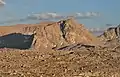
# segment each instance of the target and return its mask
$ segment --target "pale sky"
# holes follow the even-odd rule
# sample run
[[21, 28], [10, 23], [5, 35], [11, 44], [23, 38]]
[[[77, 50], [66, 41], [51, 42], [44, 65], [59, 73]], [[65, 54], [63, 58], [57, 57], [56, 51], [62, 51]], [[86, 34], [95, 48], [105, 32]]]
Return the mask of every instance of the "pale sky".
[[54, 20], [73, 15], [77, 17], [76, 18], [80, 23], [85, 24], [85, 26], [89, 28], [100, 27], [106, 27], [106, 24], [119, 24], [120, 22], [120, 9], [119, 11], [120, 4], [120, 0], [4, 0], [6, 4], [5, 5], [0, 7], [0, 25], [10, 25], [20, 23], [38, 23], [41, 21], [38, 19], [43, 19]]

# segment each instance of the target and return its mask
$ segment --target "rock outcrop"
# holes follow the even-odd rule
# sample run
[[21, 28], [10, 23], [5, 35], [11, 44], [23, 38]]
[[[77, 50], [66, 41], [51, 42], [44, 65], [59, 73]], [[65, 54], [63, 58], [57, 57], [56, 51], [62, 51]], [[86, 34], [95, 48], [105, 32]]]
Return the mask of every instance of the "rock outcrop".
[[76, 23], [76, 21], [72, 19], [67, 19], [67, 24], [68, 22], [69, 26], [66, 36], [66, 40], [67, 39], [66, 41], [62, 36], [62, 33], [60, 29], [60, 24], [59, 26], [58, 22], [50, 23], [49, 25], [49, 23], [45, 25], [41, 25], [33, 26], [29, 27], [29, 26], [23, 28], [25, 29], [21, 30], [25, 33], [34, 32], [36, 32], [36, 35], [34, 39], [33, 43], [36, 49], [45, 48], [49, 48], [47, 47], [54, 48], [55, 48], [68, 45], [71, 44], [77, 43], [90, 44], [100, 44], [100, 43], [97, 38], [92, 35], [88, 30], [84, 28], [84, 25]]
[[117, 39], [115, 40], [119, 39], [120, 33], [120, 25], [116, 26], [118, 27], [111, 27], [107, 29], [104, 33], [97, 37], [102, 41], [106, 41], [104, 42], [108, 41], [113, 40]]
[[92, 48], [93, 49], [97, 48], [93, 45], [88, 45], [82, 44], [78, 43], [80, 44], [73, 44], [59, 48], [57, 50], [70, 51], [74, 51], [79, 50], [83, 48], [88, 50]]
[[[4, 35], [10, 32], [14, 32], [18, 33], [29, 34], [36, 33], [36, 35], [35, 35], [33, 40], [32, 45], [35, 49], [42, 49], [40, 48], [44, 49], [55, 48], [61, 47], [72, 44], [79, 43], [88, 44], [99, 45], [100, 43], [98, 39], [94, 36], [86, 29], [85, 29], [84, 25], [80, 24], [79, 24], [73, 19], [68, 19], [66, 20], [69, 25], [69, 26], [66, 33], [66, 37], [65, 40], [62, 36], [62, 33], [60, 29], [60, 24], [59, 26], [58, 22], [49, 22], [45, 23], [35, 24], [22, 25], [12, 26], [12, 29], [9, 31], [4, 32]], [[62, 19], [61, 21], [63, 21]]]

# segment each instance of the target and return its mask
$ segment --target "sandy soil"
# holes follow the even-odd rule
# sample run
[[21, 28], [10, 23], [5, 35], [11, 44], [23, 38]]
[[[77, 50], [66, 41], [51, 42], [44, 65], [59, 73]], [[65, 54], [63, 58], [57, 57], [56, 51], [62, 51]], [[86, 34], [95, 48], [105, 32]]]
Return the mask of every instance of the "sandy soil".
[[93, 49], [88, 50], [83, 48], [84, 49], [73, 51], [54, 51], [52, 50], [48, 51], [22, 50], [14, 50], [10, 49], [6, 50], [1, 50], [0, 55], [0, 76], [3, 77], [120, 77], [120, 54], [119, 50], [112, 50], [107, 48]]

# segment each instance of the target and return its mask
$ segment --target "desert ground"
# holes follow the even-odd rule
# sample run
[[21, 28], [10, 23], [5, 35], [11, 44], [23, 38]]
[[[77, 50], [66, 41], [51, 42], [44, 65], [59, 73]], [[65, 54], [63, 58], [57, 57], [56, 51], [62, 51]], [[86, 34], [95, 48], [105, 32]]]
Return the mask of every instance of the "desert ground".
[[[32, 45], [34, 47], [27, 49], [6, 48], [0, 48], [0, 77], [120, 77], [120, 48], [118, 35], [119, 31], [119, 27], [111, 28], [104, 32], [104, 33], [97, 37], [95, 36], [91, 33], [81, 24], [77, 23], [72, 19], [66, 21], [70, 24], [70, 28], [67, 32], [69, 33], [66, 35], [67, 42], [63, 39], [61, 39], [61, 32], [59, 29], [59, 25], [55, 22], [45, 22], [38, 24], [26, 24], [28, 25], [23, 24], [19, 25], [7, 26], [6, 27], [2, 26], [0, 28], [0, 32], [1, 36], [16, 32], [17, 33], [27, 34], [31, 32], [32, 33], [36, 32]], [[15, 40], [17, 44], [19, 40]]]

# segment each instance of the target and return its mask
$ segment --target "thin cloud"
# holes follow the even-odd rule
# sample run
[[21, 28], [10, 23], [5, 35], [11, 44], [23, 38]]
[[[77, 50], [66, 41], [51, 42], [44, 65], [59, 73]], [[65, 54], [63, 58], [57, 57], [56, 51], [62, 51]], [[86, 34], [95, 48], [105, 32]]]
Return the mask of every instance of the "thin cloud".
[[47, 20], [52, 19], [59, 19], [66, 18], [71, 16], [78, 19], [86, 19], [94, 17], [97, 17], [101, 15], [98, 13], [92, 12], [88, 12], [86, 13], [75, 13], [71, 15], [67, 15], [55, 13], [42, 13], [36, 14], [32, 14], [27, 17], [29, 19], [31, 19], [36, 20], [34, 19], [39, 20], [40, 20], [49, 19]]
[[95, 32], [102, 32], [106, 30], [106, 28], [91, 28], [87, 30], [90, 30], [88, 31]]
[[5, 0], [0, 0], [0, 5], [4, 5], [7, 4], [3, 1]]
[[75, 18], [80, 19], [90, 19], [94, 17], [99, 17], [100, 15], [100, 13], [94, 12], [88, 12], [84, 13], [76, 13], [76, 15], [74, 15]]
[[55, 13], [41, 13], [37, 14], [34, 14], [28, 15], [27, 19], [36, 20], [45, 20], [54, 19], [58, 19], [63, 18], [63, 16], [59, 14]]
[[57, 19], [61, 20], [59, 19], [64, 19], [72, 16], [73, 17], [77, 19], [91, 19], [91, 18], [100, 16], [100, 14], [98, 13], [93, 12], [79, 13], [75, 13], [68, 15], [56, 13], [55, 12], [51, 13], [50, 12], [48, 13], [40, 13], [34, 14], [36, 13], [28, 14], [29, 15], [23, 18], [18, 18], [20, 19], [16, 18], [18, 19], [15, 18], [6, 20], [7, 21], [1, 21], [0, 24], [12, 23], [21, 22], [25, 22], [31, 20], [59, 20]]

